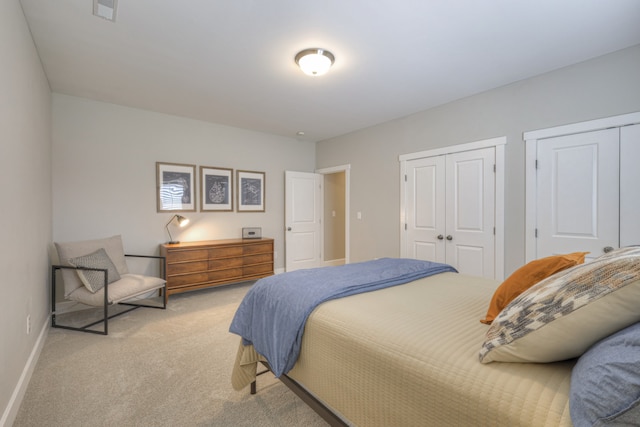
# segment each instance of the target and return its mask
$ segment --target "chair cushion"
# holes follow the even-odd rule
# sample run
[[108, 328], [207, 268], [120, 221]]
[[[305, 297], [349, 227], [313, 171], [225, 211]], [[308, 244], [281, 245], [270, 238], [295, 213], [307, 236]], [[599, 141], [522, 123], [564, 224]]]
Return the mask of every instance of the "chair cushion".
[[[70, 266], [69, 259], [86, 255], [102, 248], [104, 249], [116, 268], [117, 272], [121, 275], [129, 273], [125, 258], [121, 237], [119, 234], [108, 238], [73, 242], [55, 243], [56, 250], [58, 254], [59, 260], [61, 265]], [[65, 287], [65, 297], [68, 297], [75, 290], [84, 286], [75, 270], [63, 269], [62, 274]]]
[[[112, 304], [121, 302], [131, 298], [139, 296], [156, 289], [162, 288], [165, 284], [165, 280], [157, 277], [147, 276], [136, 274], [122, 274], [120, 280], [114, 282], [107, 285], [108, 293], [108, 303]], [[71, 293], [68, 297], [68, 299], [76, 301], [93, 306], [102, 306], [104, 301], [104, 288], [101, 289], [94, 293], [82, 286]]]
[[640, 320], [640, 247], [631, 247], [617, 250], [599, 257], [589, 263], [572, 267], [546, 279], [530, 288], [510, 303], [496, 318], [487, 332], [486, 340], [480, 351], [479, 358], [484, 363], [495, 361], [510, 362], [553, 362], [581, 356], [591, 345], [605, 337]]
[[[90, 254], [74, 258], [70, 258], [68, 261], [72, 266], [77, 267], [96, 268], [107, 269], [107, 283], [111, 283], [120, 280], [120, 276], [115, 266], [103, 248], [98, 249]], [[88, 290], [94, 293], [103, 287], [105, 282], [104, 272], [93, 270], [77, 270], [77, 274], [82, 282]]]

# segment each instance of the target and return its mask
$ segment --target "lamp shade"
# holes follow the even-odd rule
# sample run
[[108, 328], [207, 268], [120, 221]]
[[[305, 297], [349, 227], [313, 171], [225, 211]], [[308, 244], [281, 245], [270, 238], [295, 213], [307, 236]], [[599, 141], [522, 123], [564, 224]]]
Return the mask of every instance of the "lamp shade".
[[317, 76], [325, 74], [333, 64], [335, 60], [334, 55], [330, 52], [320, 48], [314, 48], [310, 49], [306, 49], [298, 53], [295, 57], [295, 61], [304, 73], [311, 76]]
[[189, 219], [180, 215], [175, 215], [175, 217], [177, 221], [179, 226], [182, 227], [186, 226], [189, 222]]

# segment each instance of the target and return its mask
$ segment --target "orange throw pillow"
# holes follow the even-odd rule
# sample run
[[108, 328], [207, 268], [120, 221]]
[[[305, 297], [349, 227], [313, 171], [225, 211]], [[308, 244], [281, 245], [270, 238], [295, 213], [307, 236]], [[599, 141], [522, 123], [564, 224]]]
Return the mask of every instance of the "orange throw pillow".
[[532, 261], [517, 270], [510, 276], [496, 289], [489, 306], [485, 319], [479, 321], [486, 324], [491, 324], [497, 315], [514, 299], [533, 285], [550, 276], [558, 272], [579, 264], [583, 264], [585, 256], [588, 252], [575, 252], [568, 254], [551, 256]]

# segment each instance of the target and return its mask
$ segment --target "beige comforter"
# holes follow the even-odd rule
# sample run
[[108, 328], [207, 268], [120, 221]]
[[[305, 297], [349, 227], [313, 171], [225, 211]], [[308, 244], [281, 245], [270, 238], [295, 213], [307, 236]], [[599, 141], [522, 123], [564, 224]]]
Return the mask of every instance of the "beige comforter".
[[[494, 363], [483, 365], [478, 360], [478, 353], [488, 326], [478, 322], [485, 314], [493, 292], [499, 283], [490, 280], [453, 273], [443, 273], [403, 285], [326, 302], [316, 308], [307, 321], [298, 362], [288, 375], [299, 383], [350, 423], [362, 426], [570, 426], [568, 399], [572, 361], [548, 364]], [[259, 357], [252, 348], [240, 345], [232, 377], [233, 388], [242, 389], [254, 379]]]

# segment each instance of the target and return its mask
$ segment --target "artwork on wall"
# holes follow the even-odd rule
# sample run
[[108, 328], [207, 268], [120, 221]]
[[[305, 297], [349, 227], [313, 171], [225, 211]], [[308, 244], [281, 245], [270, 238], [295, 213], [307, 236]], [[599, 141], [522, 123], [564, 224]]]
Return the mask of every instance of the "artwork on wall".
[[201, 204], [200, 211], [233, 211], [233, 169], [204, 166], [200, 166]]
[[238, 170], [237, 173], [237, 212], [265, 212], [265, 172], [246, 171]]
[[187, 211], [196, 211], [195, 173], [196, 169], [195, 165], [171, 163], [166, 163], [156, 162], [157, 212], [164, 212]]

